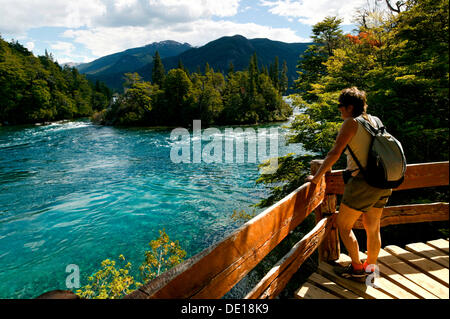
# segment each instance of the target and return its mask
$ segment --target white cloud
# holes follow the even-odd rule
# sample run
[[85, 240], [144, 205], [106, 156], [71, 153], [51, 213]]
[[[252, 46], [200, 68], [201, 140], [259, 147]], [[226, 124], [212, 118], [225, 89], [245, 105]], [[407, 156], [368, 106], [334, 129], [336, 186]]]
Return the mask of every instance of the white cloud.
[[363, 6], [366, 4], [367, 0], [299, 0], [295, 1], [289, 0], [279, 0], [275, 1], [265, 0], [260, 0], [260, 5], [270, 7], [269, 12], [275, 15], [294, 18], [298, 18], [299, 22], [311, 25], [313, 25], [323, 20], [327, 16], [336, 16], [343, 19], [344, 24], [351, 24], [352, 22], [355, 9]]
[[50, 47], [52, 54], [60, 64], [64, 64], [64, 63], [77, 61], [78, 62], [89, 62], [90, 59], [83, 55], [77, 53], [76, 48], [74, 44], [70, 42], [60, 41], [50, 43]]
[[32, 51], [34, 49], [35, 45], [36, 44], [32, 41], [30, 41], [26, 43], [25, 46], [29, 51]]
[[57, 62], [61, 65], [68, 63], [87, 63], [93, 60], [81, 55], [79, 55], [73, 54], [69, 56], [61, 55], [57, 55], [59, 56], [54, 55]]
[[68, 30], [63, 35], [68, 38], [73, 38], [75, 42], [83, 44], [96, 56], [102, 56], [124, 50], [128, 48], [142, 46], [149, 43], [167, 40], [174, 40], [180, 42], [187, 42], [195, 46], [203, 45], [222, 36], [229, 36], [240, 34], [248, 38], [268, 38], [286, 42], [307, 42], [311, 40], [303, 38], [296, 35], [295, 31], [288, 28], [275, 28], [249, 23], [244, 24], [227, 21], [198, 20], [198, 21], [187, 23], [180, 23], [158, 28], [136, 27], [131, 26], [110, 28], [103, 27], [99, 28], [93, 28], [89, 30]]
[[174, 23], [194, 21], [200, 19], [208, 19], [214, 16], [219, 17], [227, 17], [235, 15], [238, 11], [239, 4], [240, 0], [231, 0], [227, 1], [219, 0], [193, 0], [189, 1], [179, 0], [121, 0], [113, 2], [106, 3], [106, 14], [97, 18], [95, 22], [97, 26], [113, 26], [117, 27], [124, 26], [159, 26]]
[[0, 0], [0, 6], [2, 11], [0, 22], [0, 32], [7, 34], [19, 35], [24, 33], [31, 28], [36, 28], [45, 26], [56, 27], [63, 27], [76, 28], [84, 26], [90, 26], [93, 18], [104, 14], [105, 8], [100, 0], [54, 1], [56, 0]]
[[[86, 0], [71, 1], [51, 0], [0, 0], [0, 5], [2, 9], [0, 21], [0, 33], [17, 38], [22, 37], [37, 44], [38, 39], [27, 37], [27, 30], [42, 27], [62, 27], [67, 30], [58, 36], [62, 41], [50, 43], [50, 47], [55, 56], [62, 61], [86, 61], [85, 57], [74, 44], [79, 43], [92, 52], [91, 58], [105, 55], [158, 41], [171, 40], [190, 43], [195, 46], [203, 45], [222, 36], [240, 34], [248, 38], [267, 38], [287, 42], [309, 42], [310, 39], [300, 37], [290, 28], [273, 27], [251, 23], [239, 23], [224, 20], [251, 8], [247, 6], [240, 6], [242, 0]], [[275, 1], [263, 1], [274, 12], [278, 11]], [[286, 1], [278, 1], [279, 5]], [[217, 22], [217, 18], [224, 19]]]
[[55, 43], [51, 43], [50, 47], [52, 50], [59, 51], [59, 53], [66, 55], [71, 55], [75, 49], [75, 47], [72, 43], [68, 42], [59, 41]]
[[192, 21], [214, 17], [227, 17], [235, 15], [238, 10], [240, 0], [191, 0], [187, 1], [183, 0], [82, 0], [72, 1], [38, 0], [0, 0], [0, 6], [2, 10], [2, 16], [0, 20], [0, 32], [15, 35], [22, 34], [32, 28], [36, 28], [45, 26], [74, 28], [87, 27], [130, 26], [141, 26], [162, 25], [172, 23]]

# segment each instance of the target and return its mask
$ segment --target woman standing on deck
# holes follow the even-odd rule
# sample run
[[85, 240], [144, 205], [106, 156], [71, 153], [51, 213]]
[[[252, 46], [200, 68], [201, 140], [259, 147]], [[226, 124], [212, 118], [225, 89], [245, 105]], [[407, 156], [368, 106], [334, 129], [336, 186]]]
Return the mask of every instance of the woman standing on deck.
[[[344, 121], [337, 137], [335, 144], [314, 176], [308, 176], [307, 181], [317, 184], [325, 173], [329, 170], [340, 157], [343, 151], [346, 150], [347, 160], [347, 167], [346, 172], [348, 177], [336, 221], [341, 239], [345, 246], [353, 262], [347, 267], [336, 271], [343, 277], [350, 278], [362, 278], [374, 271], [381, 245], [380, 222], [382, 212], [392, 191], [391, 189], [380, 189], [368, 185], [354, 160], [345, 147], [349, 146], [363, 167], [366, 167], [371, 138], [371, 136], [363, 126], [355, 119], [361, 116], [373, 126], [377, 127], [366, 112], [367, 108], [365, 92], [353, 87], [341, 91], [338, 108]], [[359, 257], [359, 246], [356, 238], [352, 230], [354, 224], [362, 213], [363, 222], [367, 237], [367, 259], [363, 264]]]

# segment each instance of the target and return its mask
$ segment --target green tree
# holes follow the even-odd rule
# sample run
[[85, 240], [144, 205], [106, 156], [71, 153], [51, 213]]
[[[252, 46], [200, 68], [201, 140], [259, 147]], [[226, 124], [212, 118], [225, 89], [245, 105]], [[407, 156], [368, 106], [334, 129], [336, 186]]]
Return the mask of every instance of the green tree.
[[142, 81], [142, 79], [138, 73], [126, 73], [124, 85], [125, 89], [125, 93], [121, 95], [107, 112], [101, 112], [104, 115], [96, 114], [96, 121], [101, 123], [106, 122], [121, 125], [144, 125], [148, 123], [151, 112], [153, 108], [153, 97], [158, 93], [157, 85], [153, 85], [149, 82]]
[[[75, 292], [82, 298], [91, 299], [117, 299], [121, 298], [142, 286], [142, 283], [136, 280], [131, 273], [132, 271], [132, 264], [126, 261], [125, 256], [119, 255], [119, 264], [114, 260], [106, 259], [101, 262], [101, 269], [88, 277], [88, 283]], [[181, 263], [186, 256], [186, 253], [181, 247], [178, 241], [173, 242], [165, 232], [165, 230], [159, 231], [160, 237], [149, 242], [150, 250], [144, 252], [144, 260], [138, 269], [143, 283], [147, 282], [155, 278], [171, 268]]]
[[210, 66], [208, 62], [205, 63], [204, 73], [205, 75], [211, 72], [211, 70]]
[[180, 69], [171, 69], [168, 73], [165, 79], [164, 84], [166, 107], [166, 119], [167, 123], [185, 124], [190, 122], [192, 110], [191, 106], [192, 106], [191, 94], [192, 82], [184, 71]]
[[228, 69], [228, 72], [226, 73], [231, 74], [235, 72], [234, 65], [231, 61], [230, 61]]
[[173, 242], [165, 232], [165, 230], [159, 230], [160, 236], [157, 240], [152, 240], [149, 244], [151, 250], [145, 251], [145, 259], [140, 268], [141, 275], [144, 281], [150, 281], [169, 269], [181, 263], [186, 256], [186, 252], [181, 247], [178, 241]]
[[[138, 288], [141, 284], [135, 281], [132, 275], [130, 275], [131, 263], [127, 263], [122, 266], [122, 268], [117, 269], [115, 260], [106, 259], [101, 262], [101, 269], [88, 278], [89, 283], [75, 292], [83, 299], [118, 299]], [[124, 255], [119, 255], [119, 262], [125, 263], [126, 261]]]
[[207, 125], [215, 123], [220, 116], [223, 109], [223, 101], [221, 92], [223, 91], [225, 84], [225, 80], [222, 74], [210, 71], [210, 72], [204, 75], [195, 74], [192, 79], [193, 87], [191, 91], [191, 95], [193, 99], [192, 105], [193, 109], [192, 114], [192, 119], [199, 118]]
[[281, 94], [285, 94], [288, 89], [288, 82], [289, 80], [287, 75], [288, 71], [287, 63], [284, 59], [281, 75], [280, 82], [280, 92]]
[[256, 51], [252, 56], [250, 60], [248, 68], [249, 76], [248, 90], [249, 94], [249, 100], [251, 101], [255, 99], [257, 90], [257, 80], [259, 72], [258, 65], [258, 61], [256, 53]]
[[178, 67], [177, 68], [182, 70], [186, 73], [189, 78], [190, 76], [190, 74], [188, 70], [184, 65], [181, 58], [179, 58], [178, 65]]
[[124, 80], [123, 85], [125, 89], [125, 90], [132, 87], [136, 84], [142, 81], [142, 77], [136, 72], [133, 73], [125, 73], [124, 76]]
[[273, 65], [270, 66], [270, 69], [269, 74], [275, 88], [279, 89], [280, 83], [280, 76], [279, 63], [279, 59], [276, 55]]
[[316, 44], [324, 45], [328, 56], [333, 56], [333, 50], [337, 48], [339, 45], [343, 35], [340, 26], [342, 23], [342, 19], [338, 19], [337, 17], [326, 17], [324, 20], [314, 25], [312, 30], [313, 34], [311, 37]]
[[84, 75], [79, 74], [75, 68], [61, 67], [53, 58], [49, 52], [42, 56], [36, 57], [19, 43], [15, 41], [9, 43], [0, 38], [0, 122], [7, 122], [11, 124], [31, 123], [89, 116], [93, 113], [94, 100], [99, 103], [98, 108], [109, 104], [110, 94], [99, 84], [100, 91], [96, 91], [96, 87], [88, 81]]
[[156, 84], [160, 87], [162, 87], [165, 79], [165, 70], [158, 51], [156, 51], [154, 56], [153, 59], [152, 80], [153, 83]]
[[327, 69], [325, 63], [333, 54], [333, 50], [337, 49], [342, 42], [343, 37], [341, 28], [340, 27], [342, 21], [334, 17], [326, 17], [323, 21], [318, 23], [313, 26], [313, 33], [312, 37], [315, 43], [314, 45], [309, 46], [307, 50], [300, 56], [300, 60], [297, 66], [299, 77], [294, 83], [302, 98], [307, 102], [312, 102], [318, 98], [313, 85], [320, 81], [317, 81], [327, 74]]
[[237, 71], [228, 75], [227, 81], [222, 95], [224, 108], [223, 113], [222, 111], [220, 122], [224, 124], [237, 124], [241, 122], [240, 117], [243, 112], [245, 108], [244, 104], [244, 100], [247, 94], [248, 76], [248, 72]]

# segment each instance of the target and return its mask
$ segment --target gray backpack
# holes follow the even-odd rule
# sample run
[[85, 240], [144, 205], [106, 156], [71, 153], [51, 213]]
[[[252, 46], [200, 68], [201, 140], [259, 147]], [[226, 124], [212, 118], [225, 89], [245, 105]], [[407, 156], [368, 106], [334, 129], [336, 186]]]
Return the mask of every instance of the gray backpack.
[[368, 131], [372, 138], [368, 156], [367, 166], [364, 169], [351, 149], [347, 144], [348, 150], [358, 166], [368, 184], [374, 187], [385, 189], [396, 188], [402, 184], [406, 169], [406, 160], [401, 143], [397, 139], [387, 132], [380, 119], [374, 116], [368, 116], [377, 124], [377, 128], [373, 127], [368, 121], [361, 116], [354, 118]]

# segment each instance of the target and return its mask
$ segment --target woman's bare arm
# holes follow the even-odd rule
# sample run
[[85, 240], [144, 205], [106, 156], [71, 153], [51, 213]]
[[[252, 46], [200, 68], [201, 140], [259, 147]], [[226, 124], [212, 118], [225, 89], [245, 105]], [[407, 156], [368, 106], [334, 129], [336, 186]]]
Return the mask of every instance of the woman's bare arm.
[[330, 151], [322, 164], [314, 176], [308, 176], [307, 181], [310, 181], [312, 183], [317, 184], [320, 179], [321, 179], [322, 175], [326, 173], [336, 162], [339, 158], [347, 145], [351, 140], [356, 133], [358, 128], [358, 124], [354, 118], [347, 118], [343, 123], [340, 130], [333, 147]]

